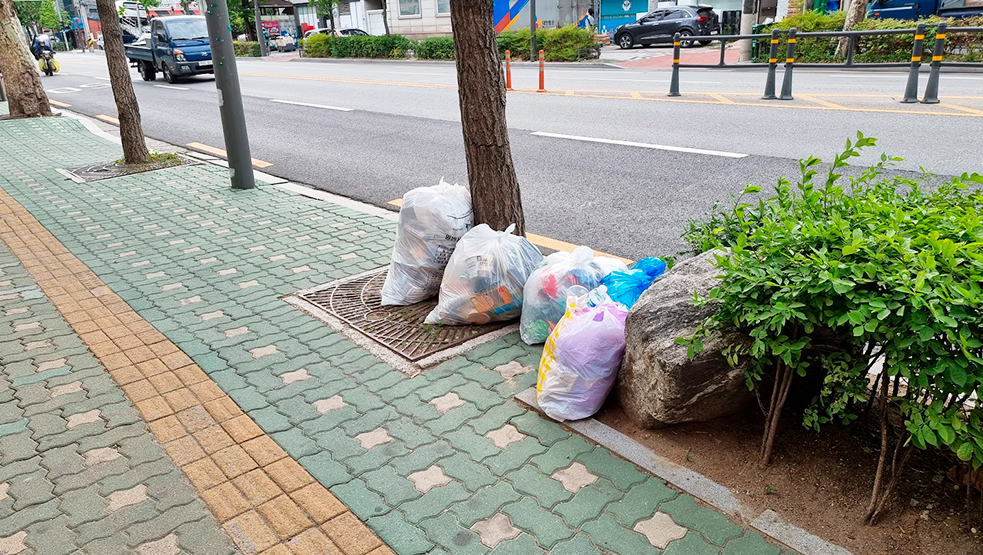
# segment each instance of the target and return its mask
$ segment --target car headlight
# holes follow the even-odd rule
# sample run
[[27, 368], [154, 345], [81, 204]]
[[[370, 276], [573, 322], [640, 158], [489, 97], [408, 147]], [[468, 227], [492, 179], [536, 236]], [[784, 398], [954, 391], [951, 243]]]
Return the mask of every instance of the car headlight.
[[184, 62], [187, 61], [184, 54], [182, 50], [176, 49], [174, 51], [175, 59], [180, 62]]

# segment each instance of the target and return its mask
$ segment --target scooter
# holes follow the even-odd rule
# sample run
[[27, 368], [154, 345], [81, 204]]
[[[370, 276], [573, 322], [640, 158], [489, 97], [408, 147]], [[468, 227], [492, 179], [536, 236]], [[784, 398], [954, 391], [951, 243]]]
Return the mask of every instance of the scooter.
[[53, 76], [53, 74], [59, 70], [59, 64], [54, 58], [54, 52], [50, 50], [42, 50], [39, 59], [39, 66], [46, 76]]

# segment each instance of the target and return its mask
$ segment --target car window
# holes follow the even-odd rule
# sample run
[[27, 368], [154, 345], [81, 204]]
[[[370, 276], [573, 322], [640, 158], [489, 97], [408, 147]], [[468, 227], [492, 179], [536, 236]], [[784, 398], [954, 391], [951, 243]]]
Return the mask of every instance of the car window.
[[689, 15], [686, 11], [682, 10], [675, 10], [673, 11], [669, 11], [663, 19], [664, 20], [682, 19], [683, 18], [689, 17]]

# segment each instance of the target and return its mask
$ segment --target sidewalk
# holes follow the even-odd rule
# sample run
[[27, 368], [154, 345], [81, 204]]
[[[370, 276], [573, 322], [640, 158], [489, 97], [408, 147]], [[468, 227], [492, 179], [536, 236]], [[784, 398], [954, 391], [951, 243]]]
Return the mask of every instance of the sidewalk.
[[[212, 543], [206, 548], [180, 544], [188, 552], [217, 553], [234, 543], [242, 551], [383, 552], [380, 540], [397, 553], [447, 552], [579, 553], [778, 553], [780, 549], [625, 461], [516, 403], [511, 396], [534, 384], [540, 349], [524, 346], [515, 333], [499, 338], [410, 378], [282, 300], [283, 295], [386, 265], [396, 228], [390, 220], [267, 185], [252, 191], [230, 191], [226, 169], [204, 163], [85, 184], [67, 180], [56, 169], [117, 159], [120, 150], [68, 118], [0, 122], [0, 234], [41, 286], [38, 293], [0, 291], [4, 311], [26, 302], [47, 306], [53, 320], [61, 320], [41, 294], [51, 300], [71, 326], [44, 328], [33, 341], [51, 339], [50, 357], [88, 356], [94, 367], [104, 366], [129, 399], [105, 377], [71, 408], [48, 400], [31, 411], [35, 419], [99, 410], [110, 427], [127, 423], [143, 430], [125, 455], [130, 465], [161, 452], [134, 414], [139, 414], [169, 456], [156, 459], [182, 501], [162, 501], [151, 484], [146, 492], [162, 515], [143, 516], [155, 532], [140, 535], [128, 528], [130, 548], [141, 540], [181, 541], [186, 533], [166, 517], [169, 505], [196, 512], [195, 524]], [[77, 367], [15, 368], [3, 358], [6, 381], [29, 373], [37, 391], [80, 379]], [[0, 548], [23, 539], [37, 551], [34, 530], [0, 503]], [[37, 464], [18, 472], [4, 462], [3, 475], [61, 479], [45, 463], [48, 443], [24, 447]], [[44, 522], [83, 535], [56, 484]], [[4, 417], [0, 432], [38, 438], [23, 400]], [[87, 491], [115, 507], [141, 492], [111, 495], [138, 482], [121, 479]], [[20, 352], [25, 341], [1, 328], [0, 353]], [[11, 481], [10, 494], [22, 508], [47, 502], [38, 498], [21, 499]], [[81, 428], [58, 443], [80, 441], [64, 454], [82, 453]], [[18, 261], [0, 254], [4, 282]], [[38, 290], [21, 269], [15, 286]], [[18, 326], [42, 320], [14, 314]], [[37, 274], [56, 261], [47, 278]]]

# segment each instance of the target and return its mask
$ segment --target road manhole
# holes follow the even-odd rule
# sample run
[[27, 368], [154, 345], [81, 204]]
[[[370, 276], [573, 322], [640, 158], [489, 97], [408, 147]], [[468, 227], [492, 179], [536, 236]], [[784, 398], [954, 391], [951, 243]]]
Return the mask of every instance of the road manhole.
[[475, 345], [513, 331], [514, 327], [507, 322], [466, 326], [425, 325], [424, 320], [437, 303], [437, 298], [408, 306], [382, 306], [380, 293], [387, 274], [387, 268], [383, 268], [302, 291], [285, 300], [325, 321], [360, 344], [405, 372], [413, 374]]

